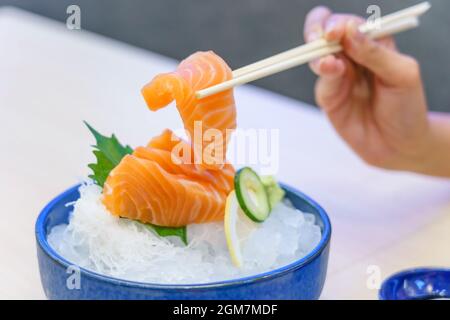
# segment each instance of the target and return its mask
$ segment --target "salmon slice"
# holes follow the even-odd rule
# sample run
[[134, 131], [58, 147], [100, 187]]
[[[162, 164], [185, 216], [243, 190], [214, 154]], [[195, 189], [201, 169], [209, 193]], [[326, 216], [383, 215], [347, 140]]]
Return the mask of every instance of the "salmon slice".
[[[233, 188], [234, 168], [228, 163], [223, 164], [222, 170], [212, 170], [201, 168], [192, 163], [193, 152], [191, 144], [177, 137], [169, 130], [165, 130], [161, 135], [152, 139], [146, 147], [139, 147], [130, 155], [125, 156], [117, 167], [110, 174], [104, 186], [103, 195], [103, 202], [107, 209], [114, 215], [156, 225], [175, 227], [183, 226], [193, 223], [199, 223], [223, 220], [226, 197]], [[173, 150], [183, 151], [177, 153]]]
[[205, 98], [200, 100], [195, 97], [195, 92], [230, 79], [232, 78], [232, 71], [223, 60], [211, 51], [207, 52], [197, 52], [181, 62], [175, 72], [158, 75], [149, 83], [143, 87], [142, 94], [150, 110], [155, 111], [166, 106], [175, 100], [185, 128], [190, 137], [194, 153], [194, 160], [200, 167], [212, 170], [221, 170], [225, 163], [226, 149], [230, 134], [236, 127], [236, 109], [232, 89]]

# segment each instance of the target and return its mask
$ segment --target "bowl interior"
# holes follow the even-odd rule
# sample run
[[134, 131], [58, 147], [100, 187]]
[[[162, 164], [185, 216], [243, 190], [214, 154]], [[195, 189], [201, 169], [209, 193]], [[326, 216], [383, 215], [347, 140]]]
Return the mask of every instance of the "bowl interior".
[[79, 199], [80, 195], [78, 191], [79, 186], [78, 185], [69, 189], [50, 202], [47, 206], [43, 211], [43, 212], [47, 209], [48, 211], [46, 215], [41, 218], [44, 218], [40, 221], [44, 230], [44, 234], [45, 240], [47, 240], [47, 236], [50, 232], [52, 228], [58, 225], [63, 224], [68, 224], [69, 220], [70, 213], [72, 212], [72, 208], [71, 204]]
[[328, 217], [324, 210], [314, 201], [302, 193], [287, 185], [281, 184], [283, 189], [286, 191], [286, 198], [290, 200], [294, 207], [302, 212], [314, 214], [316, 218], [316, 224], [321, 228], [322, 232], [322, 238], [324, 238], [328, 232], [330, 227], [330, 222]]
[[379, 296], [381, 300], [422, 300], [445, 299], [450, 299], [450, 269], [438, 268], [421, 268], [419, 269], [413, 269], [404, 271], [393, 275], [384, 281], [380, 290]]
[[[250, 282], [282, 274], [297, 269], [310, 262], [324, 250], [330, 241], [331, 233], [331, 225], [328, 217], [325, 211], [314, 201], [302, 193], [289, 186], [282, 184], [283, 189], [286, 191], [286, 196], [296, 208], [304, 212], [310, 213], [316, 215], [316, 222], [322, 230], [322, 238], [318, 245], [306, 256], [290, 264], [274, 270], [253, 276], [231, 280], [227, 280], [211, 283], [189, 284], [178, 285], [164, 284], [156, 284], [142, 283], [118, 279], [96, 273], [82, 268], [83, 273], [93, 277], [112, 282], [118, 282], [132, 286], [151, 287], [179, 288], [196, 287], [219, 286], [239, 283]], [[72, 208], [70, 204], [79, 198], [78, 185], [69, 189], [52, 200], [41, 212], [36, 223], [36, 237], [39, 244], [44, 251], [53, 259], [66, 267], [72, 264], [52, 249], [47, 240], [47, 236], [53, 227], [60, 224], [67, 224]]]

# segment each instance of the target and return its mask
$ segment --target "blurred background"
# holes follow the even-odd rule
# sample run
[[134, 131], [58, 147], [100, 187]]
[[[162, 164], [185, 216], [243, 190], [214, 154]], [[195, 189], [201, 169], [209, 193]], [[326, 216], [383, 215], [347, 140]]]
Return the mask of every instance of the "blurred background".
[[[380, 5], [383, 15], [418, 3], [422, 0], [90, 0], [0, 0], [0, 164], [0, 201], [3, 214], [0, 224], [0, 275], [5, 275], [0, 286], [0, 298], [44, 298], [38, 274], [34, 228], [36, 216], [48, 201], [67, 187], [84, 179], [93, 156], [89, 145], [95, 142], [81, 120], [87, 120], [104, 135], [114, 133], [124, 142], [137, 147], [167, 127], [182, 128], [176, 108], [165, 108], [156, 115], [145, 108], [139, 89], [150, 77], [173, 66], [173, 62], [135, 48], [141, 48], [180, 60], [198, 50], [215, 50], [234, 68], [239, 67], [303, 43], [303, 24], [306, 13], [316, 5], [326, 5], [336, 11], [353, 13], [365, 16], [368, 5]], [[398, 172], [387, 172], [366, 166], [343, 143], [322, 116], [294, 101], [252, 88], [240, 90], [239, 124], [241, 128], [282, 129], [279, 152], [279, 178], [309, 194], [330, 212], [333, 220], [333, 242], [325, 298], [376, 298], [377, 292], [367, 288], [368, 266], [380, 266], [382, 278], [401, 269], [429, 265], [450, 265], [448, 250], [450, 223], [449, 182]], [[450, 55], [450, 0], [430, 0], [434, 8], [423, 17], [421, 28], [397, 36], [400, 48], [421, 62], [430, 108], [450, 112], [450, 73], [448, 59]], [[301, 67], [255, 82], [260, 86], [314, 105], [313, 90], [315, 78], [307, 67]], [[72, 30], [16, 10], [5, 9], [1, 6], [14, 6], [64, 23], [67, 18], [66, 8], [74, 3], [81, 8], [81, 28], [129, 44], [131, 48], [88, 34]], [[264, 151], [278, 155], [278, 149]]]
[[[143, 48], [178, 59], [183, 58], [195, 51], [212, 49], [220, 55], [234, 68], [244, 65], [273, 54], [298, 45], [303, 42], [302, 32], [304, 17], [309, 10], [319, 4], [328, 6], [336, 11], [349, 12], [365, 16], [367, 7], [373, 4], [380, 5], [383, 15], [420, 2], [416, 0], [286, 0], [182, 0], [35, 0], [0, 0], [0, 5], [13, 5], [63, 22], [67, 18], [66, 9], [70, 4], [77, 4], [81, 7], [82, 28]], [[448, 60], [450, 56], [450, 43], [448, 33], [450, 29], [450, 0], [431, 0], [433, 8], [423, 19], [422, 28], [398, 36], [399, 47], [419, 60], [422, 66], [430, 109], [450, 112], [450, 70]], [[315, 77], [307, 68], [297, 68], [256, 82], [257, 85], [306, 102], [314, 104], [313, 89]]]

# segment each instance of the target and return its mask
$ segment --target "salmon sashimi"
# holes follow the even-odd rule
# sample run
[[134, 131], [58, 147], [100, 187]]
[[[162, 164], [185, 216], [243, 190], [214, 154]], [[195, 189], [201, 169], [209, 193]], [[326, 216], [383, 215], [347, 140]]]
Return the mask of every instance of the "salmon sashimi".
[[109, 175], [105, 183], [103, 193], [103, 203], [112, 214], [160, 226], [178, 227], [190, 224], [223, 220], [226, 198], [233, 187], [234, 169], [226, 160], [225, 156], [230, 131], [236, 129], [236, 111], [232, 89], [200, 100], [195, 97], [195, 91], [226, 81], [232, 77], [231, 70], [222, 59], [211, 51], [196, 53], [182, 61], [175, 72], [158, 75], [141, 90], [149, 108], [155, 111], [164, 107], [175, 100], [190, 141], [184, 141], [176, 136], [169, 130], [164, 131], [161, 135], [152, 139], [146, 147], [139, 147], [130, 155], [125, 156]]
[[233, 93], [232, 89], [198, 100], [194, 92], [228, 80], [232, 78], [232, 71], [224, 61], [212, 51], [207, 52], [197, 52], [181, 62], [175, 72], [158, 75], [141, 90], [149, 109], [155, 111], [166, 106], [175, 100], [179, 112], [183, 121], [185, 129], [189, 135], [193, 146], [195, 162], [204, 168], [212, 170], [220, 170], [225, 163], [226, 149], [230, 132], [236, 128], [236, 111]]
[[[220, 170], [201, 169], [189, 160], [194, 154], [182, 154], [193, 149], [190, 144], [174, 136], [170, 130], [165, 130], [161, 135], [152, 139], [146, 147], [139, 147], [130, 155], [125, 156], [117, 167], [110, 174], [104, 186], [103, 195], [103, 203], [110, 212], [115, 215], [161, 226], [179, 227], [194, 223], [199, 223], [222, 220], [223, 219], [226, 197], [233, 188], [234, 168], [226, 162]], [[178, 154], [173, 152], [174, 148], [178, 148], [183, 151]]]

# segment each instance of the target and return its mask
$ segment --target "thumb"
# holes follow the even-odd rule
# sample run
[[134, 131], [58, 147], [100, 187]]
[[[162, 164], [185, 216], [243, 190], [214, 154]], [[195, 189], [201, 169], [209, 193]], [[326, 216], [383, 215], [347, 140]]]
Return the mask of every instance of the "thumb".
[[402, 87], [415, 84], [420, 81], [420, 69], [416, 60], [382, 44], [376, 41], [371, 39], [359, 31], [355, 21], [350, 21], [347, 25], [346, 32], [343, 43], [346, 55], [358, 64], [368, 69], [372, 72], [386, 85], [396, 87]]

